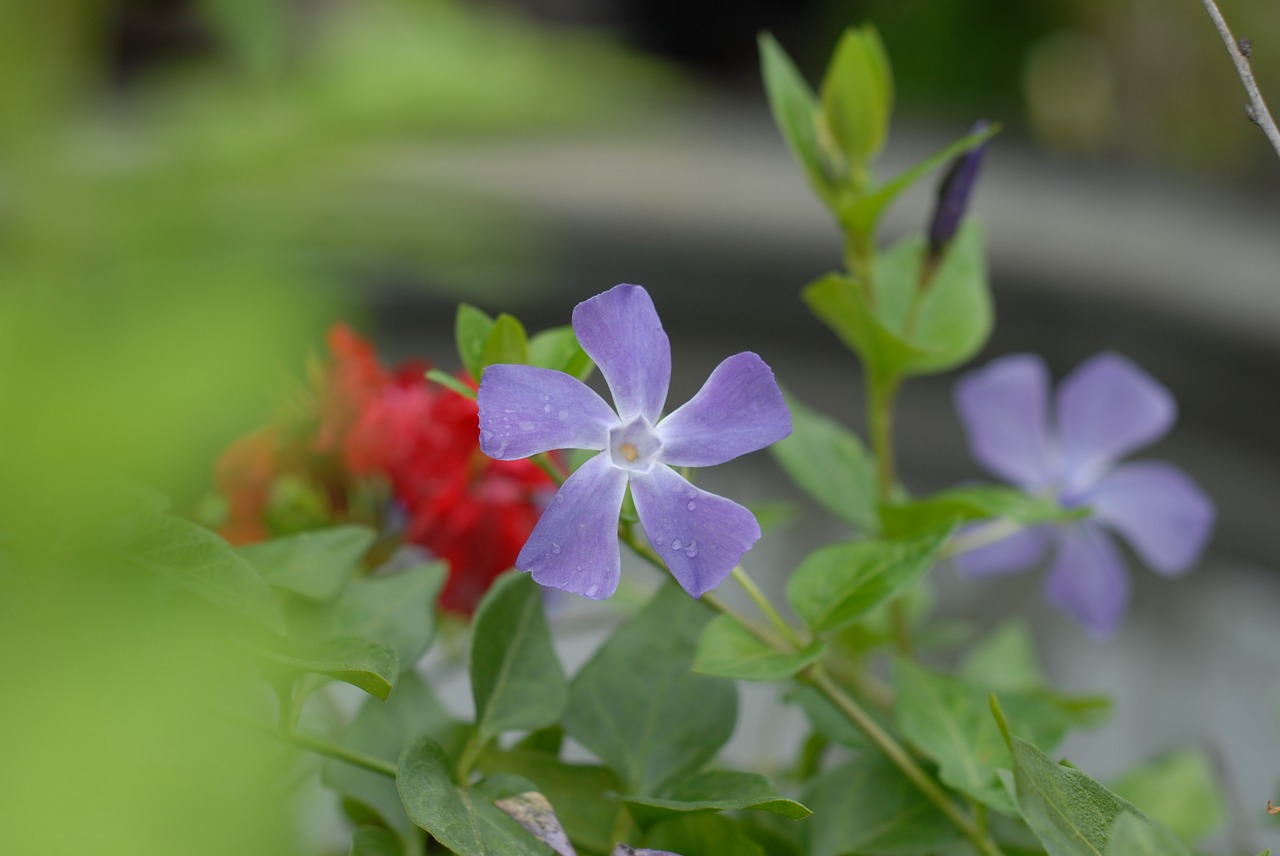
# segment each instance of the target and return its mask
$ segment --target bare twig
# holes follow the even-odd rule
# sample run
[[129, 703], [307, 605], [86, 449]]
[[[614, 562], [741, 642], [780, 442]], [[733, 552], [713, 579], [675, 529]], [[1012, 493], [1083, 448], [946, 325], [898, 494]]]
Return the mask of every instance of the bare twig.
[[1279, 156], [1280, 154], [1280, 132], [1259, 90], [1251, 69], [1250, 58], [1252, 54], [1252, 44], [1246, 39], [1237, 40], [1232, 34], [1215, 1], [1216, 0], [1202, 0], [1203, 4], [1208, 12], [1226, 45], [1249, 97], [1245, 110], [1248, 118], [1260, 127]]

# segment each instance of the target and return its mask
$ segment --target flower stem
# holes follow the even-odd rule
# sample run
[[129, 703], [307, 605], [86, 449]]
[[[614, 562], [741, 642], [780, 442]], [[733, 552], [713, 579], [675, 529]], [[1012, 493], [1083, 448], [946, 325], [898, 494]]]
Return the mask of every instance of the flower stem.
[[[894, 406], [901, 383], [900, 378], [878, 379], [874, 373], [870, 372], [866, 374], [868, 431], [876, 464], [878, 501], [884, 505], [891, 501], [896, 480], [896, 471], [892, 431]], [[910, 633], [910, 624], [904, 597], [899, 597], [891, 603], [890, 614], [896, 648], [902, 656], [913, 657], [913, 646]]]
[[1000, 541], [1022, 530], [1024, 525], [1007, 518], [994, 520], [970, 530], [951, 537], [941, 550], [940, 557], [951, 558]]
[[797, 651], [804, 648], [804, 642], [784, 619], [754, 581], [740, 565], [734, 567], [731, 573], [734, 578], [765, 615], [770, 622]]
[[487, 741], [480, 738], [480, 733], [478, 729], [471, 732], [459, 756], [455, 771], [455, 777], [458, 784], [465, 787], [468, 783], [472, 769]]
[[981, 856], [1004, 856], [999, 846], [979, 828], [975, 820], [962, 811], [941, 787], [922, 769], [901, 744], [888, 733], [852, 698], [847, 694], [825, 673], [819, 663], [808, 669], [803, 676], [823, 693], [941, 812], [970, 842]]

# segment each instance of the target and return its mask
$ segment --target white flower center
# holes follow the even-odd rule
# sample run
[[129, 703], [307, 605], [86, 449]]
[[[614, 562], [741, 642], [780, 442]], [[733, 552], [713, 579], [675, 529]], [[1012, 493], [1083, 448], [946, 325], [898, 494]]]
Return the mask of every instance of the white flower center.
[[638, 415], [628, 422], [620, 423], [609, 430], [608, 448], [612, 464], [616, 467], [634, 472], [645, 473], [649, 472], [657, 460], [663, 445], [661, 440], [654, 432], [649, 422], [642, 415]]

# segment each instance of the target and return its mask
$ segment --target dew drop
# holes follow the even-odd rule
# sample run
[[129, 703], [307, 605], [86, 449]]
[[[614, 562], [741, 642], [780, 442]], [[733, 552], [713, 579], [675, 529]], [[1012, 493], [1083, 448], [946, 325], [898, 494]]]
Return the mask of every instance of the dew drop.
[[666, 539], [660, 537], [656, 538], [654, 542], [656, 546], [662, 546], [666, 543]]
[[696, 557], [698, 552], [697, 550], [695, 541], [690, 541], [685, 550], [685, 554], [688, 558], [692, 558]]
[[549, 404], [544, 404], [543, 411], [545, 414], [549, 414], [551, 410], [551, 408]]
[[535, 423], [529, 421], [524, 421], [520, 423], [521, 429], [525, 431], [532, 431], [536, 428]]
[[576, 570], [578, 571], [582, 571], [583, 567], [580, 563], [576, 566]]
[[587, 588], [585, 592], [585, 596], [589, 598], [594, 598], [597, 594], [600, 588], [596, 585], [592, 585]]
[[492, 438], [492, 432], [487, 430], [481, 432], [481, 444], [487, 444]]
[[671, 543], [672, 550], [680, 550], [682, 547], [682, 542], [678, 539], [673, 539]]
[[544, 402], [549, 401], [550, 397], [549, 394], [545, 394], [543, 397]]
[[496, 457], [500, 457], [505, 454], [507, 448], [509, 444], [509, 441], [505, 440], [500, 444]]
[[562, 547], [557, 543], [553, 542], [552, 549], [553, 554], [560, 554]]
[[696, 503], [690, 499], [686, 506], [689, 511], [692, 511], [696, 509]]

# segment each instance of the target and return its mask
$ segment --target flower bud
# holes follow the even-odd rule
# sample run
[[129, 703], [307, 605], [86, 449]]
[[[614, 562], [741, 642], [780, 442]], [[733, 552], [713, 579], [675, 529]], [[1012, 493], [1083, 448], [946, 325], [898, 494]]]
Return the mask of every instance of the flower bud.
[[[986, 144], [985, 140], [954, 159], [939, 187], [935, 209], [929, 230], [929, 258], [936, 261], [955, 235], [965, 212], [978, 174]], [[989, 127], [989, 123], [981, 119], [971, 130], [971, 135], [981, 133]]]

